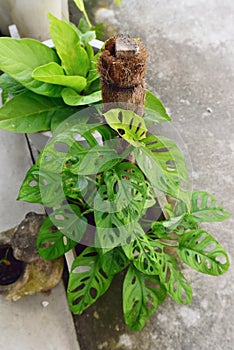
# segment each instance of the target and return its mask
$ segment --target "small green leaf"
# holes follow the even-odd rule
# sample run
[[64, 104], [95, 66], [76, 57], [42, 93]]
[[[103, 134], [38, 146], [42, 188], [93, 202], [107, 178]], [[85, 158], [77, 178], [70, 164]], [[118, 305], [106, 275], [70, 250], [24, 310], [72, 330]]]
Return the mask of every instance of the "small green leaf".
[[166, 290], [159, 280], [158, 276], [148, 276], [140, 272], [132, 266], [130, 266], [124, 280], [123, 289], [123, 306], [124, 318], [127, 325], [133, 330], [141, 330], [144, 326], [149, 317], [156, 311], [158, 307], [164, 300], [166, 296]]
[[144, 122], [143, 118], [135, 114], [133, 111], [129, 110], [115, 109], [112, 109], [104, 114], [107, 123], [116, 131], [117, 131], [120, 136], [131, 144], [136, 146], [140, 146], [136, 142], [145, 138], [147, 130]]
[[0, 128], [9, 131], [21, 133], [31, 133], [50, 129], [50, 125], [52, 117], [58, 115], [62, 118], [66, 116], [72, 115], [76, 110], [65, 105], [61, 99], [55, 99], [38, 95], [28, 91], [18, 95], [6, 102], [0, 109]]
[[215, 198], [208, 193], [206, 192], [198, 191], [194, 191], [192, 194], [191, 205], [191, 212], [196, 222], [209, 222], [222, 221], [227, 219], [231, 216], [230, 215], [227, 210], [225, 210], [222, 206], [218, 204]]
[[55, 225], [48, 216], [43, 223], [40, 229], [37, 240], [37, 248], [39, 253], [41, 257], [47, 260], [53, 260], [63, 255], [77, 245], [77, 242], [64, 235]]
[[74, 0], [75, 3], [78, 8], [81, 12], [84, 12], [84, 8], [85, 9], [83, 0]]
[[33, 39], [25, 38], [20, 40], [4, 37], [0, 37], [0, 69], [6, 73], [19, 83], [28, 89], [38, 94], [54, 97], [60, 97], [61, 93], [61, 87], [46, 83], [40, 82], [32, 78], [32, 73], [34, 69], [42, 65], [52, 62], [58, 62], [59, 60], [55, 51], [40, 42]]
[[117, 6], [121, 7], [119, 6], [122, 6], [122, 0], [114, 0], [114, 2]]
[[76, 27], [71, 23], [66, 22], [62, 20], [58, 19], [51, 14], [49, 14], [50, 30], [51, 37], [60, 58], [62, 62], [62, 66], [64, 69], [67, 75], [76, 75], [86, 77], [87, 74], [90, 67], [90, 63], [89, 58], [85, 50], [81, 45], [80, 40]]
[[145, 110], [144, 119], [148, 125], [150, 121], [151, 122], [155, 122], [159, 123], [161, 122], [170, 121], [171, 119], [169, 115], [167, 113], [162, 103], [154, 94], [147, 90], [146, 91]]
[[36, 164], [31, 167], [27, 173], [25, 178], [22, 184], [18, 195], [17, 200], [21, 200], [27, 202], [34, 203], [38, 203], [42, 204], [41, 196], [40, 192], [39, 183], [39, 172], [38, 165]]
[[64, 88], [62, 92], [62, 97], [64, 101], [67, 105], [74, 106], [79, 106], [92, 104], [97, 102], [101, 101], [102, 97], [101, 91], [97, 91], [92, 93], [88, 95], [80, 95], [74, 90], [70, 88]]
[[220, 244], [213, 238], [210, 234], [203, 230], [192, 230], [189, 232], [187, 232], [182, 235], [179, 240], [178, 254], [182, 261], [196, 270], [200, 272], [208, 274], [217, 276], [222, 274], [227, 271], [229, 266], [229, 262], [227, 254]]
[[34, 70], [32, 74], [33, 78], [40, 81], [48, 83], [60, 85], [72, 88], [78, 92], [81, 92], [85, 88], [87, 83], [85, 78], [81, 76], [69, 76], [65, 75], [62, 67], [56, 63], [52, 62], [45, 65], [39, 67]]
[[[75, 314], [80, 314], [87, 308], [91, 305], [108, 289], [113, 278], [113, 274], [109, 274], [110, 270], [110, 264], [108, 264], [110, 257], [108, 253], [101, 256], [95, 248], [88, 247], [77, 257], [73, 263], [69, 279], [68, 288], [68, 300], [70, 307], [71, 311]], [[103, 269], [103, 263], [106, 267], [109, 265], [108, 271]], [[104, 260], [108, 261], [104, 263]]]

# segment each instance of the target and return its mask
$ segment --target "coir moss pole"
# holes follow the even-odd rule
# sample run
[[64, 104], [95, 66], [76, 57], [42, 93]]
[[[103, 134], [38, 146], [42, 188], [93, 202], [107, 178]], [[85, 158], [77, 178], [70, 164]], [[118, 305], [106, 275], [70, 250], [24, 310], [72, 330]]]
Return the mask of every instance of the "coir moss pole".
[[139, 115], [142, 116], [144, 112], [145, 90], [145, 83], [144, 79], [146, 68], [147, 51], [144, 47], [140, 40], [136, 39], [135, 40], [124, 36], [118, 36], [109, 39], [106, 43], [103, 51], [100, 57], [99, 70], [102, 80], [102, 95], [104, 106], [104, 112], [114, 107], [120, 107], [124, 109], [130, 109]]

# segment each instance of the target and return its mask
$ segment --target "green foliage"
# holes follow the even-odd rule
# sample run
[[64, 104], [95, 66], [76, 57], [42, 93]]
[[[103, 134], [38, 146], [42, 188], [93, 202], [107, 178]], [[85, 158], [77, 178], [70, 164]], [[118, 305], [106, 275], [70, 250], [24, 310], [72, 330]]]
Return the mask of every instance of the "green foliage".
[[133, 330], [141, 330], [144, 326], [148, 318], [156, 311], [158, 307], [164, 300], [166, 296], [166, 291], [165, 287], [161, 284], [157, 276], [149, 276], [141, 272], [132, 266], [130, 266], [125, 277], [123, 288], [123, 309], [125, 321], [128, 326]]
[[[190, 192], [186, 163], [180, 149], [173, 141], [161, 136], [150, 134], [148, 127], [154, 123], [167, 122], [171, 120], [160, 100], [150, 92], [146, 91], [145, 114], [143, 118], [131, 111], [118, 108], [110, 110], [102, 115], [102, 107], [96, 104], [101, 101], [100, 80], [96, 65], [100, 54], [95, 55], [89, 41], [95, 37], [82, 0], [74, 0], [87, 21], [81, 20], [78, 27], [49, 15], [50, 31], [55, 48], [50, 48], [32, 39], [17, 40], [9, 38], [0, 38], [0, 68], [4, 73], [0, 78], [0, 86], [3, 90], [3, 105], [0, 109], [0, 128], [10, 131], [29, 133], [44, 130], [53, 130], [53, 137], [43, 149], [36, 164], [29, 169], [20, 189], [18, 199], [52, 208], [40, 229], [37, 242], [38, 250], [42, 257], [49, 260], [58, 258], [81, 243], [88, 245], [75, 259], [69, 276], [68, 299], [72, 312], [80, 314], [97, 300], [109, 287], [115, 274], [124, 271], [125, 275], [123, 286], [123, 311], [126, 324], [133, 330], [140, 330], [168, 295], [180, 304], [189, 304], [192, 299], [192, 288], [181, 270], [181, 262], [200, 272], [217, 276], [228, 270], [229, 262], [227, 253], [214, 237], [199, 226], [202, 222], [224, 221], [230, 214], [208, 193], [200, 191]], [[171, 197], [174, 207], [170, 203], [164, 208], [168, 215], [168, 219], [159, 221], [159, 198], [161, 194]], [[86, 105], [94, 105], [89, 110]]]
[[[83, 33], [73, 24], [59, 19], [50, 14], [49, 16], [50, 26], [50, 32], [55, 48], [50, 48], [38, 41], [26, 38], [24, 39], [0, 38], [0, 68], [4, 73], [0, 78], [0, 86], [3, 90], [3, 100], [4, 104], [0, 109], [0, 129], [22, 133], [29, 133], [46, 130], [50, 130], [55, 117], [57, 125], [65, 119], [77, 111], [78, 106], [88, 105], [101, 100], [100, 84], [100, 80], [96, 65], [97, 56], [95, 56], [92, 48], [88, 43], [91, 39], [95, 38], [95, 32], [89, 30]], [[11, 94], [11, 99], [8, 99], [8, 94]]]

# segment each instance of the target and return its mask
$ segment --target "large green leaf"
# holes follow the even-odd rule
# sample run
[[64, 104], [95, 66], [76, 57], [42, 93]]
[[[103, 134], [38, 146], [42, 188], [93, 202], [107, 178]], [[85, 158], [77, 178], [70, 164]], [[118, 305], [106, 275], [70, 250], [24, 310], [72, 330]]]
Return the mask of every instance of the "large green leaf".
[[216, 200], [213, 196], [206, 192], [200, 191], [195, 191], [192, 193], [191, 204], [191, 213], [194, 218], [195, 222], [209, 222], [222, 221], [227, 219], [231, 216], [230, 215], [227, 210], [225, 210], [222, 206], [218, 204]]
[[[111, 257], [108, 253], [104, 255], [99, 255], [97, 249], [90, 247], [88, 247], [77, 257], [73, 263], [69, 279], [68, 288], [68, 299], [71, 311], [76, 314], [80, 314], [87, 308], [91, 305], [108, 289], [113, 278], [113, 274], [111, 272], [111, 266], [109, 262]], [[104, 260], [106, 259], [105, 266], [109, 266], [108, 270], [103, 269]]]
[[77, 242], [64, 235], [54, 224], [48, 216], [43, 223], [40, 229], [37, 240], [37, 248], [39, 253], [44, 259], [49, 260], [53, 260], [63, 255], [77, 245]]
[[144, 119], [148, 125], [150, 122], [154, 122], [158, 123], [161, 122], [170, 121], [171, 119], [169, 115], [167, 113], [162, 103], [154, 94], [147, 90], [146, 89], [145, 109]]
[[182, 154], [176, 144], [172, 141], [164, 137], [154, 136], [152, 135], [140, 141], [134, 152], [137, 163], [152, 185], [162, 191], [176, 198], [181, 198], [189, 207], [190, 205], [189, 184], [186, 163]]
[[71, 23], [66, 22], [58, 19], [51, 14], [49, 14], [50, 30], [50, 34], [59, 56], [61, 59], [63, 67], [67, 75], [76, 75], [86, 77], [90, 67], [90, 63], [89, 58], [85, 50], [81, 45], [79, 36], [75, 26]]
[[42, 65], [52, 62], [58, 62], [58, 58], [54, 50], [36, 40], [27, 38], [18, 40], [16, 39], [1, 37], [0, 40], [0, 69], [6, 73], [28, 89], [38, 94], [54, 97], [60, 97], [62, 89], [61, 87], [54, 85], [37, 81], [31, 76], [34, 69]]
[[146, 132], [147, 130], [143, 118], [135, 114], [133, 111], [129, 110], [116, 109], [112, 109], [104, 114], [106, 121], [115, 131], [117, 131], [120, 136], [131, 144], [135, 146], [139, 146], [138, 141], [144, 139], [146, 136]]
[[77, 93], [74, 89], [68, 88], [64, 88], [62, 92], [62, 97], [64, 101], [67, 105], [74, 106], [80, 106], [92, 104], [97, 102], [101, 101], [102, 97], [101, 91], [95, 91], [88, 95], [81, 95]]
[[72, 88], [78, 92], [81, 92], [85, 88], [87, 83], [85, 78], [81, 76], [69, 76], [65, 75], [62, 67], [58, 64], [54, 62], [52, 62], [45, 65], [39, 67], [34, 70], [32, 75], [34, 79], [44, 82], [54, 84], [60, 85]]
[[21, 133], [31, 133], [50, 129], [51, 120], [54, 116], [58, 115], [62, 118], [66, 116], [72, 115], [76, 109], [66, 106], [61, 99], [55, 99], [38, 95], [28, 91], [14, 97], [4, 104], [0, 109], [0, 128], [6, 130]]
[[177, 250], [179, 256], [181, 260], [193, 268], [203, 273], [214, 275], [220, 275], [227, 271], [229, 266], [229, 262], [227, 254], [223, 248], [210, 234], [203, 230], [194, 230], [184, 233], [179, 240], [179, 246]]
[[148, 318], [156, 311], [158, 307], [164, 300], [166, 296], [166, 290], [159, 280], [158, 276], [148, 276], [140, 272], [132, 266], [130, 266], [124, 280], [123, 289], [123, 306], [124, 318], [127, 325], [133, 330], [141, 330], [144, 326]]

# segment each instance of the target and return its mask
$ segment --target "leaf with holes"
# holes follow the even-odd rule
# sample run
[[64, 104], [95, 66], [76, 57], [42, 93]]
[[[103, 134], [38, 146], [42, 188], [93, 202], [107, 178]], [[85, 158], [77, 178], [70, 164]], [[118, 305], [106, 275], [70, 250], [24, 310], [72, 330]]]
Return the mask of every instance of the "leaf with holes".
[[159, 280], [158, 276], [148, 276], [140, 272], [132, 266], [130, 266], [124, 280], [123, 289], [123, 306], [124, 318], [127, 325], [133, 330], [141, 330], [144, 326], [149, 317], [156, 311], [158, 307], [164, 300], [166, 296], [166, 290]]
[[87, 226], [87, 221], [85, 217], [83, 217], [78, 206], [73, 204], [67, 204], [57, 209], [51, 214], [49, 216], [50, 219], [57, 228], [67, 237], [68, 237], [74, 241], [79, 242], [83, 236]]
[[38, 234], [37, 243], [37, 248], [39, 253], [41, 257], [47, 260], [53, 260], [63, 255], [77, 245], [77, 242], [72, 240], [59, 230], [55, 225], [53, 221], [48, 216], [43, 223]]
[[222, 206], [218, 204], [215, 198], [208, 193], [207, 192], [199, 191], [195, 191], [192, 193], [191, 204], [191, 213], [193, 216], [196, 222], [209, 222], [222, 221], [227, 219], [231, 216], [230, 215], [227, 210], [225, 210]]
[[171, 121], [170, 117], [167, 113], [162, 103], [154, 94], [147, 90], [146, 91], [145, 110], [144, 119], [147, 125], [149, 125], [153, 123], [165, 122], [166, 121]]
[[176, 301], [181, 304], [187, 304], [191, 302], [192, 298], [192, 289], [189, 283], [179, 269], [176, 259], [172, 257], [165, 253], [157, 253], [157, 257], [159, 276], [161, 282], [166, 288], [169, 295]]
[[87, 308], [91, 305], [108, 289], [113, 278], [113, 274], [108, 275], [108, 271], [104, 271], [102, 266], [104, 258], [106, 260], [105, 265], [108, 266], [108, 262], [111, 257], [107, 254], [100, 256], [95, 248], [88, 247], [77, 257], [73, 263], [69, 279], [68, 288], [68, 299], [71, 310], [74, 314], [80, 314]]
[[[159, 275], [157, 253], [151, 242], [147, 237], [139, 224], [135, 224], [134, 227], [135, 240], [128, 244], [123, 246], [123, 250], [130, 261], [132, 261], [136, 268], [143, 273], [150, 275]], [[161, 252], [161, 248], [159, 251]]]
[[152, 135], [140, 141], [140, 147], [135, 149], [134, 154], [138, 165], [152, 185], [165, 193], [182, 200], [187, 203], [188, 207], [190, 206], [190, 201], [188, 176], [186, 164], [183, 156], [176, 144], [172, 141], [164, 137], [154, 136]]
[[17, 200], [21, 200], [26, 202], [43, 204], [42, 203], [39, 185], [39, 172], [38, 165], [36, 164], [31, 167], [28, 171], [22, 184], [18, 195]]
[[138, 219], [142, 216], [142, 213], [145, 206], [148, 189], [144, 176], [139, 168], [135, 165], [128, 162], [122, 162], [109, 170], [105, 171], [103, 175], [103, 180], [106, 187], [108, 200], [112, 202], [112, 206], [114, 206], [116, 212], [123, 211], [127, 222]]
[[182, 261], [196, 270], [200, 272], [208, 274], [217, 276], [222, 274], [228, 270], [229, 264], [229, 260], [227, 254], [223, 248], [210, 234], [203, 230], [192, 230], [184, 234], [180, 237], [179, 242], [179, 246], [177, 250], [178, 254]]
[[139, 146], [138, 141], [143, 139], [146, 135], [147, 129], [144, 122], [143, 118], [135, 114], [132, 110], [113, 109], [103, 114], [107, 123], [116, 131], [117, 131], [120, 136], [131, 144], [138, 147]]

